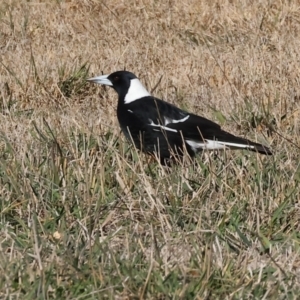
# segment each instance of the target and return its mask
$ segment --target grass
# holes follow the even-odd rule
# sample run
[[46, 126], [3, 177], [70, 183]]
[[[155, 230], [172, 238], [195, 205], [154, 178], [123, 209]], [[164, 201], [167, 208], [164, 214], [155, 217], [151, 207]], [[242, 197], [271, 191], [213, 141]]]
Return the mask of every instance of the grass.
[[[299, 51], [300, 15], [297, 1], [263, 1], [252, 3], [245, 1], [179, 1], [167, 2], [115, 1], [105, 2], [72, 0], [51, 2], [2, 1], [0, 5], [0, 71], [1, 75], [0, 90], [0, 250], [0, 299], [297, 299], [300, 292], [299, 219], [300, 172], [299, 157]], [[195, 162], [186, 162], [168, 171], [153, 160], [135, 150], [120, 133], [115, 113], [117, 97], [113, 90], [86, 83], [86, 77], [119, 70], [125, 68], [138, 75], [149, 90], [172, 103], [219, 122], [228, 131], [270, 145], [275, 152], [271, 158], [243, 151], [199, 155]]]

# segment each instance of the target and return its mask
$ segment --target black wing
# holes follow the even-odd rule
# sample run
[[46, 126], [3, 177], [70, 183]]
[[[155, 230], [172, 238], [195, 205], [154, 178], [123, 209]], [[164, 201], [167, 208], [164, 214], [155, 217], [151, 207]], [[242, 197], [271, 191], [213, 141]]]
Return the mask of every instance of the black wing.
[[[235, 136], [221, 129], [221, 126], [205, 118], [187, 112], [169, 103], [153, 97], [144, 97], [146, 98], [131, 103], [126, 106], [130, 109], [141, 124], [143, 128], [145, 138], [148, 144], [154, 143], [158, 140], [160, 144], [160, 148], [169, 148], [173, 149], [178, 148], [182, 148], [183, 144], [188, 140], [200, 144], [199, 149], [200, 151], [202, 143], [204, 149], [206, 141], [218, 141], [224, 143], [224, 147], [235, 148], [247, 148], [252, 151], [256, 151], [265, 154], [272, 154], [268, 148], [260, 144], [252, 142], [244, 138]], [[222, 147], [222, 145], [216, 145], [216, 149]]]
[[[197, 127], [204, 131], [212, 129], [217, 130], [215, 131], [222, 130], [220, 126], [214, 122], [207, 119], [187, 112], [171, 104], [159, 99], [152, 97], [146, 97], [126, 105], [126, 107], [134, 112], [139, 118], [145, 120], [147, 124], [149, 120], [153, 121], [155, 124], [165, 126], [172, 128], [177, 129], [185, 124], [189, 130], [197, 129]], [[184, 121], [179, 121], [187, 118], [185, 117], [190, 116]], [[199, 130], [196, 130], [198, 134], [199, 134]]]
[[[185, 143], [185, 138], [189, 139], [193, 138], [197, 140], [202, 140], [198, 129], [200, 126], [204, 132], [205, 130], [205, 135], [209, 134], [209, 131], [213, 130], [217, 131], [221, 130], [219, 125], [205, 118], [199, 117], [180, 109], [173, 105], [159, 99], [152, 97], [146, 97], [125, 105], [126, 107], [126, 111], [132, 112], [126, 116], [120, 114], [119, 119], [121, 123], [128, 124], [123, 127], [128, 127], [132, 139], [137, 147], [147, 152], [159, 152], [161, 157], [170, 157], [170, 149], [176, 152], [180, 151], [182, 153]], [[195, 153], [188, 146], [189, 155], [194, 155]], [[193, 120], [197, 118], [196, 124], [187, 120]]]

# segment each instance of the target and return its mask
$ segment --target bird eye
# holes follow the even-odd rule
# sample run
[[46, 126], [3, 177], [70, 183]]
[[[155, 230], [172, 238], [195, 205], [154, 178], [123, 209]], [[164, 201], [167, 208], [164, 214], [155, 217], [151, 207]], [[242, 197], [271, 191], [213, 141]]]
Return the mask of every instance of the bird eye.
[[114, 76], [114, 81], [118, 81], [119, 80], [119, 76]]

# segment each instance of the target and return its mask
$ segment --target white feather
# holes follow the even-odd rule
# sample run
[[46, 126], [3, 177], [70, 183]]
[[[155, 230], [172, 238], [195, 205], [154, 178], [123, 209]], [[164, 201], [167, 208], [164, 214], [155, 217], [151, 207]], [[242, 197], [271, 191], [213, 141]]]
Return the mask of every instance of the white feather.
[[191, 146], [192, 150], [196, 152], [197, 151], [200, 149], [215, 150], [220, 150], [228, 148], [236, 148], [253, 149], [256, 147], [246, 144], [239, 144], [235, 143], [218, 141], [214, 140], [206, 140], [203, 142], [198, 142], [191, 140], [185, 140], [188, 145]]
[[172, 123], [178, 123], [186, 121], [190, 116], [191, 115], [188, 115], [183, 118], [178, 120], [172, 119], [165, 117], [164, 120], [165, 126]]
[[137, 79], [132, 79], [130, 82], [130, 86], [124, 100], [125, 104], [126, 104], [130, 103], [139, 99], [147, 96], [151, 96], [151, 95], [145, 88], [140, 81], [136, 78]]
[[[156, 124], [152, 121], [154, 120], [149, 119], [150, 123], [150, 125], [156, 128], [158, 127], [164, 130], [168, 131], [177, 132], [177, 130], [170, 128], [167, 127], [159, 124]], [[152, 130], [158, 131], [160, 130], [154, 129]]]

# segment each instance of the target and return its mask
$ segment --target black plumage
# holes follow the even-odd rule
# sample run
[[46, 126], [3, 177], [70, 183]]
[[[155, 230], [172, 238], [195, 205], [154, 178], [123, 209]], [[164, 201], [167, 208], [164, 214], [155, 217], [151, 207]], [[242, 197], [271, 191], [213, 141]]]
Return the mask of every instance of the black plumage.
[[113, 87], [118, 94], [118, 99], [117, 116], [122, 130], [126, 137], [134, 143], [137, 148], [147, 153], [158, 155], [164, 165], [171, 157], [181, 157], [186, 149], [190, 156], [194, 157], [196, 153], [203, 150], [233, 149], [245, 149], [267, 155], [273, 154], [269, 148], [261, 144], [253, 142], [247, 139], [235, 136], [221, 129], [219, 125], [207, 119], [180, 109], [176, 106], [154, 97], [147, 91], [138, 79], [133, 73], [126, 71], [118, 71], [108, 75], [104, 75], [88, 79], [89, 81]]

